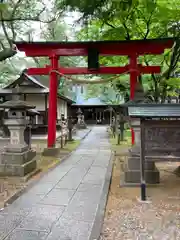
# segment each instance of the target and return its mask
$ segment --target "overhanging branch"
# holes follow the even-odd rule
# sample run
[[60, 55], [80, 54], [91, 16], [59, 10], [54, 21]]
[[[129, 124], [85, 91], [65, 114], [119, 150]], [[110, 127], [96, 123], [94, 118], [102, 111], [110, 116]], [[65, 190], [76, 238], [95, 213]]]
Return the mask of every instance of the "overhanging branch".
[[17, 52], [15, 47], [13, 48], [7, 48], [1, 51], [0, 52], [0, 61], [3, 61], [9, 58], [14, 56]]

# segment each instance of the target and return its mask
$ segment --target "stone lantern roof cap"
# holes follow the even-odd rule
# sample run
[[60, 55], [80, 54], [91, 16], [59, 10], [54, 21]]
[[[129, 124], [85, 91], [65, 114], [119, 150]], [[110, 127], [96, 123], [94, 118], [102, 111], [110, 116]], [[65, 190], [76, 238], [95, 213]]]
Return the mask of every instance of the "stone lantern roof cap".
[[5, 108], [12, 109], [32, 109], [36, 107], [32, 105], [25, 101], [21, 100], [20, 99], [20, 90], [18, 85], [17, 87], [15, 87], [12, 91], [13, 95], [12, 93], [12, 100], [7, 101], [1, 104], [0, 103], [0, 108], [7, 109]]
[[7, 109], [5, 108], [14, 109], [32, 109], [36, 107], [24, 101], [20, 100], [11, 100], [9, 101], [8, 101], [4, 103], [0, 104], [0, 108]]
[[79, 108], [77, 112], [77, 114], [82, 114], [82, 112], [80, 108]]

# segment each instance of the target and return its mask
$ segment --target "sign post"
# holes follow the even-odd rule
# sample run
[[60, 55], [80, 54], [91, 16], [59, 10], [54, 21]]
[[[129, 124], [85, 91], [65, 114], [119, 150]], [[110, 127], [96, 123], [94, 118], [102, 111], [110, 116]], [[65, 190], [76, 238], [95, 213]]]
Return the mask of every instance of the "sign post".
[[144, 121], [146, 120], [142, 118], [140, 121], [141, 130], [139, 131], [141, 131], [140, 148], [140, 171], [141, 187], [141, 201], [146, 201], [146, 188], [145, 171], [145, 132]]

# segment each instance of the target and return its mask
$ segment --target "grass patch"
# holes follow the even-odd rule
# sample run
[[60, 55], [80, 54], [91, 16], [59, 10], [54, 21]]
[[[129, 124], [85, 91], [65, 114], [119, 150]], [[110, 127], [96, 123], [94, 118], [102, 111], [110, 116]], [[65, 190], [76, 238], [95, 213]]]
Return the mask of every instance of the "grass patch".
[[67, 143], [62, 150], [68, 151], [71, 152], [75, 150], [79, 145], [81, 141], [79, 140], [75, 140], [71, 141], [67, 142]]
[[111, 130], [109, 130], [109, 134], [110, 138], [109, 138], [111, 145], [111, 149], [115, 152], [121, 152], [122, 150], [125, 146], [127, 147], [131, 146], [131, 131], [132, 130], [128, 129], [124, 131], [124, 141], [121, 141], [119, 145], [117, 144], [118, 140], [118, 136], [117, 133], [115, 139], [112, 134]]
[[36, 157], [37, 157], [37, 166], [42, 172], [46, 172], [47, 170], [60, 162], [61, 162], [61, 159], [59, 159], [55, 157], [43, 156], [39, 153], [38, 153]]

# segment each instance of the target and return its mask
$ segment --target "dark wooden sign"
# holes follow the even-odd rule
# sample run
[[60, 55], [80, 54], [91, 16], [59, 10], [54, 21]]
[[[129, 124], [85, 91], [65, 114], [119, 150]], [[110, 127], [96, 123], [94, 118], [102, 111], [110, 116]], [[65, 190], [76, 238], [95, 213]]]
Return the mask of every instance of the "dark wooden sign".
[[156, 155], [157, 157], [158, 153], [161, 157], [163, 155], [165, 156], [170, 155], [179, 156], [180, 158], [180, 121], [178, 120], [145, 120], [143, 124], [144, 130], [144, 140], [145, 152], [145, 156]]

